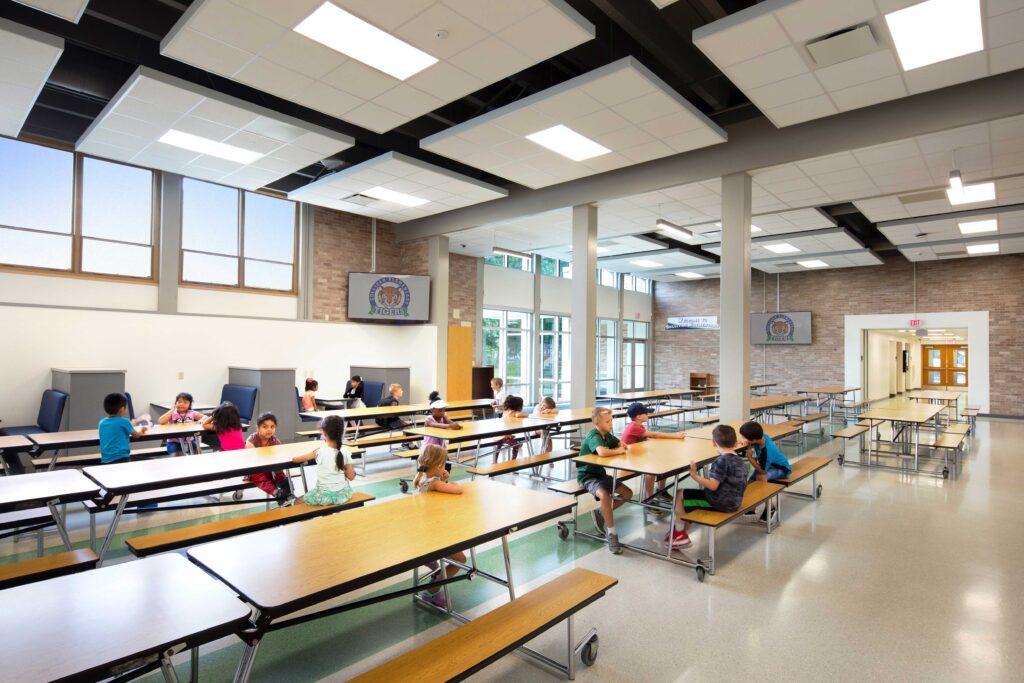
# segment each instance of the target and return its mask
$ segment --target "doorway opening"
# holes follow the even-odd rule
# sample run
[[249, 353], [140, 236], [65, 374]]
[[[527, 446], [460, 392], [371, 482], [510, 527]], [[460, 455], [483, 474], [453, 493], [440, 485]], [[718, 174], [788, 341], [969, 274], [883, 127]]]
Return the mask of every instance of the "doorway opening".
[[918, 389], [967, 391], [969, 384], [968, 332], [966, 328], [937, 328], [924, 330], [890, 329], [873, 329], [864, 331], [864, 353], [862, 371], [864, 395], [868, 401], [901, 395], [909, 391]]

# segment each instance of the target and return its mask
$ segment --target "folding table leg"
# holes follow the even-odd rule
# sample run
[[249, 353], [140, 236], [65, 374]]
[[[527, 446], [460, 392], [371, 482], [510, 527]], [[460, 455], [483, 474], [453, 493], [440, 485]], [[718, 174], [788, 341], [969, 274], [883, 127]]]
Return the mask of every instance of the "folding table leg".
[[67, 550], [71, 550], [73, 549], [65, 524], [65, 519], [56, 508], [56, 501], [48, 501], [46, 504], [55, 522], [59, 534]]
[[502, 544], [508, 589], [510, 600], [515, 600], [515, 591], [512, 572], [509, 547], [508, 536], [507, 534], [502, 537]]
[[173, 650], [167, 650], [161, 654], [160, 661], [161, 670], [163, 674], [164, 678], [167, 683], [178, 683], [178, 678], [171, 659], [171, 655], [173, 654]]
[[105, 556], [108, 550], [120, 519], [128, 501], [128, 494], [123, 494], [120, 498], [113, 517], [99, 553], [99, 560], [96, 567], [101, 566], [105, 560]]

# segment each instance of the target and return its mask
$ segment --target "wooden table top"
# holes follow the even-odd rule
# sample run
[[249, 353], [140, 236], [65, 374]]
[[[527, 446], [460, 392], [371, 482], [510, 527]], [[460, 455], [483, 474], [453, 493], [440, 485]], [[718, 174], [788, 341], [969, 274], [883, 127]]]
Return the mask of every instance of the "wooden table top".
[[[752, 383], [749, 385], [751, 389], [764, 388], [775, 386], [778, 383]], [[721, 385], [714, 384], [710, 384], [705, 387], [707, 389], [717, 389], [721, 388]]]
[[750, 410], [763, 410], [795, 403], [800, 403], [807, 400], [806, 396], [794, 395], [781, 395], [751, 396]]
[[19, 435], [15, 435], [11, 436], [0, 436], [0, 450], [11, 451], [17, 451], [28, 450], [34, 445], [27, 437]]
[[56, 499], [65, 502], [79, 501], [95, 497], [99, 494], [99, 486], [76, 469], [50, 471], [0, 477], [0, 512], [41, 505], [48, 501]]
[[604, 398], [615, 400], [630, 401], [639, 401], [674, 396], [693, 395], [701, 392], [697, 390], [685, 389], [665, 389], [661, 390], [654, 390], [634, 392], [629, 392], [605, 395]]
[[[81, 446], [99, 445], [99, 434], [98, 429], [88, 429], [34, 434], [28, 436], [32, 441], [43, 450], [48, 450]], [[136, 441], [162, 440], [166, 438], [185, 436], [202, 432], [203, 428], [197, 423], [193, 422], [151, 426], [147, 431], [134, 439]]]
[[514, 529], [532, 525], [567, 514], [575, 503], [572, 498], [530, 490], [489, 480], [477, 480], [462, 484], [464, 492], [460, 496], [435, 492], [395, 498], [378, 504], [256, 532], [195, 547], [187, 552], [190, 558], [233, 588], [241, 597], [274, 617], [310, 606], [411, 569], [454, 548], [468, 548], [500, 537]]
[[862, 419], [868, 419], [874, 421], [891, 421], [917, 423], [925, 423], [947, 408], [943, 405], [923, 404], [908, 404], [899, 406], [883, 407], [861, 412], [859, 416]]
[[663, 475], [688, 469], [691, 462], [696, 462], [700, 465], [716, 458], [719, 454], [709, 439], [686, 439], [681, 440], [653, 439], [631, 445], [625, 455], [602, 457], [592, 454], [572, 458], [579, 463], [595, 464], [606, 468], [646, 474]]
[[[579, 424], [591, 422], [594, 408], [592, 407], [584, 407], [586, 408], [566, 409], [559, 410], [558, 414], [554, 415], [543, 415], [535, 416], [535, 419], [542, 419], [556, 424], [565, 425]], [[613, 417], [621, 417], [626, 414], [625, 409], [621, 408], [612, 409]]]
[[799, 389], [795, 390], [799, 394], [839, 395], [860, 390], [860, 387], [846, 387], [842, 385], [824, 385], [818, 387]]
[[75, 677], [87, 680], [107, 679], [111, 667], [151, 653], [156, 653], [180, 642], [205, 643], [239, 630], [251, 611], [227, 588], [175, 553], [157, 557], [119, 564], [4, 590], [0, 624], [4, 636], [0, 641], [0, 659], [4, 664], [4, 679], [14, 681], [52, 681]]
[[[331, 415], [337, 415], [345, 419], [370, 419], [380, 417], [400, 416], [428, 412], [431, 407], [428, 403], [366, 408], [353, 408], [337, 410], [309, 411], [299, 413], [304, 416], [321, 418]], [[472, 399], [448, 402], [448, 411], [487, 407], [492, 404], [493, 399]]]
[[[709, 425], [686, 431], [687, 438], [706, 439], [710, 440], [714, 429], [720, 424], [725, 424], [731, 426], [738, 431], [740, 426], [746, 422], [746, 420], [733, 420]], [[783, 427], [777, 424], [767, 423], [760, 423], [765, 434], [773, 439], [777, 438], [779, 435], [792, 433], [791, 427]]]
[[293, 457], [310, 452], [322, 445], [322, 441], [304, 441], [274, 446], [224, 451], [185, 456], [86, 467], [81, 471], [108, 492], [116, 494], [167, 488], [265, 471], [277, 470], [290, 465]]
[[404, 434], [435, 437], [454, 443], [477, 440], [492, 437], [520, 433], [533, 430], [551, 428], [551, 420], [531, 418], [499, 418], [461, 422], [462, 429], [443, 429], [428, 427], [412, 427], [404, 430]]
[[958, 400], [964, 392], [943, 390], [915, 390], [917, 391], [908, 392], [907, 397], [916, 400], [942, 400], [947, 401]]

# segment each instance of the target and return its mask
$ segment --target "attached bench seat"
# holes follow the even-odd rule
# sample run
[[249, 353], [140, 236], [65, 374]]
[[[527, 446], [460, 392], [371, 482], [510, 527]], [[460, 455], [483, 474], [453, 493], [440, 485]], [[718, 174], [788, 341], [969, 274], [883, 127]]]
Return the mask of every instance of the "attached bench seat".
[[[581, 568], [577, 568], [425, 644], [389, 661], [353, 679], [352, 683], [390, 683], [394, 681], [415, 681], [419, 683], [437, 683], [462, 680], [520, 647], [597, 600], [619, 581], [614, 578]], [[575, 676], [575, 654], [583, 650], [583, 661], [589, 665], [596, 659], [596, 632], [591, 630], [579, 645], [569, 642], [574, 657], [565, 668], [570, 679]]]
[[54, 554], [14, 563], [0, 565], [0, 589], [3, 589], [96, 568], [99, 558], [95, 552], [89, 549], [79, 549]]
[[711, 424], [716, 423], [720, 421], [720, 415], [711, 415], [705, 416], [692, 418], [688, 418], [688, 421], [693, 423], [700, 424]]
[[[586, 489], [579, 485], [575, 478], [562, 482], [557, 482], [553, 483], [546, 488], [557, 493], [561, 493], [578, 497], [583, 494], [587, 493]], [[617, 482], [624, 482], [639, 476], [638, 473], [627, 473], [617, 478]]]
[[943, 450], [944, 460], [944, 466], [941, 472], [944, 479], [949, 476], [949, 469], [947, 456], [952, 453], [952, 461], [955, 468], [959, 467], [963, 451], [963, 447], [967, 434], [948, 431], [938, 436], [932, 444], [933, 449]]
[[542, 465], [563, 461], [578, 456], [578, 451], [570, 449], [541, 453], [531, 456], [521, 456], [515, 459], [500, 462], [487, 465], [468, 468], [470, 474], [492, 477], [507, 474]]
[[965, 435], [969, 433], [971, 428], [969, 423], [955, 422], [946, 426], [944, 433], [963, 434]]
[[129, 538], [126, 543], [132, 553], [138, 557], [144, 557], [154, 554], [185, 548], [194, 545], [294, 522], [332, 514], [344, 510], [362, 506], [367, 502], [374, 500], [373, 496], [360, 492], [354, 492], [349, 500], [343, 505], [311, 506], [300, 501], [290, 506], [277, 508], [237, 517], [194, 525], [169, 531]]
[[[786, 494], [797, 496], [808, 497], [815, 501], [821, 496], [822, 486], [817, 484], [816, 477], [817, 472], [830, 464], [833, 459], [829, 457], [806, 456], [791, 463], [792, 473], [787, 477], [775, 480], [775, 482], [786, 486]], [[812, 477], [812, 491], [811, 495], [790, 491], [789, 488], [808, 477]]]
[[831, 433], [832, 438], [852, 439], [861, 436], [869, 430], [869, 426], [858, 424]]
[[[101, 453], [89, 453], [87, 454], [66, 455], [58, 457], [55, 468], [70, 467], [74, 468], [93, 466], [101, 464]], [[160, 446], [131, 451], [131, 460], [140, 459], [149, 459], [168, 455], [166, 447]], [[48, 468], [53, 460], [52, 455], [45, 455], [32, 458], [33, 465], [43, 469]], [[208, 444], [201, 444], [201, 452], [208, 452], [212, 450]]]
[[[717, 529], [737, 519], [744, 513], [751, 510], [773, 498], [777, 501], [780, 493], [785, 487], [781, 484], [770, 482], [753, 481], [748, 483], [739, 509], [733, 512], [726, 512], [710, 509], [695, 510], [687, 513], [682, 517], [685, 521], [707, 527], [709, 531], [708, 545], [709, 551], [709, 557], [703, 563], [711, 574], [715, 574], [715, 536]], [[772, 527], [772, 516], [768, 515], [767, 533], [771, 533]], [[776, 502], [776, 510], [780, 506]]]
[[420, 441], [424, 437], [417, 435], [409, 435], [397, 434], [399, 435], [378, 436], [366, 437], [343, 442], [344, 446], [365, 449], [377, 446], [384, 446], [414, 442]]

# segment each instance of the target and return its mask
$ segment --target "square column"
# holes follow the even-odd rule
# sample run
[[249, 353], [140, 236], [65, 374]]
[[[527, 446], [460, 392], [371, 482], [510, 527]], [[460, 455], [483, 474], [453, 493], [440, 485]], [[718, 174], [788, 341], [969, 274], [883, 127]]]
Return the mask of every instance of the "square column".
[[435, 388], [445, 397], [447, 392], [448, 343], [449, 303], [449, 238], [445, 236], [428, 237], [428, 273], [431, 277], [431, 296], [430, 309], [431, 321], [435, 324], [437, 332], [437, 342], [435, 367], [436, 371]]
[[750, 384], [751, 380], [750, 345], [751, 212], [751, 177], [743, 172], [722, 177], [722, 242], [720, 288], [720, 359], [719, 378], [722, 421], [748, 419], [750, 414]]
[[597, 207], [589, 204], [572, 207], [572, 233], [573, 267], [571, 285], [571, 391], [570, 402], [572, 408], [594, 406], [596, 375], [596, 285]]

